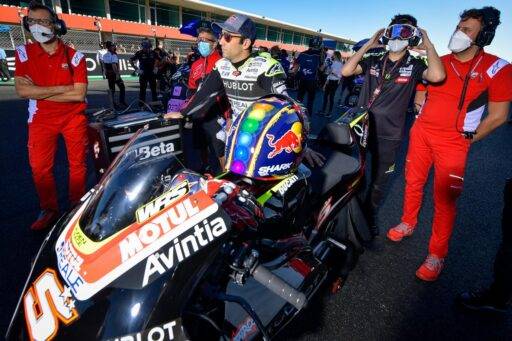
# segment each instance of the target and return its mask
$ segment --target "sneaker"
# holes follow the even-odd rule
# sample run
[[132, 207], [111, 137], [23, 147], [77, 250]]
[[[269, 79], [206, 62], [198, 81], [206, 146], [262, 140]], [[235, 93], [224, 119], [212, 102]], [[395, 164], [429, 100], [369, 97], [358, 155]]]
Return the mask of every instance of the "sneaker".
[[416, 276], [420, 279], [426, 281], [436, 281], [439, 276], [444, 266], [444, 258], [439, 258], [435, 255], [429, 254], [423, 264], [420, 266], [416, 272]]
[[401, 222], [401, 223], [394, 227], [388, 230], [387, 237], [392, 241], [397, 242], [401, 241], [404, 237], [408, 237], [412, 235], [414, 231], [415, 227], [413, 227], [407, 224], [408, 223]]
[[31, 225], [31, 229], [34, 230], [43, 230], [48, 228], [52, 226], [58, 219], [59, 215], [57, 211], [49, 210], [42, 210], [39, 215], [36, 221]]
[[507, 309], [506, 302], [500, 300], [494, 296], [490, 290], [483, 290], [479, 291], [473, 291], [465, 292], [461, 294], [456, 298], [456, 302], [461, 306], [467, 309], [476, 311], [501, 313], [505, 313]]

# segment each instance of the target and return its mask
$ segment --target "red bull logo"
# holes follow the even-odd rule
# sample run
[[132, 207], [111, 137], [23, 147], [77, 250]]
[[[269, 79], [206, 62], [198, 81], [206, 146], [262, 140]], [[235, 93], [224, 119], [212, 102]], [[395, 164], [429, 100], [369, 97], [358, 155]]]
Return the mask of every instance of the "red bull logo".
[[273, 148], [273, 149], [268, 155], [269, 158], [273, 158], [278, 155], [282, 152], [291, 153], [293, 152], [298, 153], [302, 150], [301, 142], [302, 124], [299, 122], [297, 122], [292, 125], [291, 129], [282, 136], [279, 139], [275, 140], [275, 136], [271, 134], [267, 134], [266, 137], [267, 137], [269, 146]]

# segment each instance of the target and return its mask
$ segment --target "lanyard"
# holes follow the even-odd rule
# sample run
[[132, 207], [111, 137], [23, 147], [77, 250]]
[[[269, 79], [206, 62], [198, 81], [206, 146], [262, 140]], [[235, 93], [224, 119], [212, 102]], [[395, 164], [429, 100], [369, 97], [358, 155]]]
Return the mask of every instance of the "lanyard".
[[386, 68], [387, 62], [389, 58], [389, 54], [387, 54], [384, 60], [382, 69], [378, 84], [376, 88], [373, 92], [372, 96], [369, 101], [368, 106], [368, 110], [370, 109], [375, 102], [375, 101], [380, 94], [385, 81], [386, 80], [390, 79], [392, 73], [396, 68], [402, 61], [406, 54], [396, 61], [393, 67], [389, 71], [386, 76]]
[[464, 78], [463, 78], [453, 63], [452, 57], [451, 59], [450, 57], [450, 63], [453, 70], [456, 74], [459, 79], [464, 82], [467, 77], [472, 75], [478, 66], [481, 61], [483, 57], [483, 55], [480, 55], [479, 59], [477, 61], [474, 66], [468, 73]]

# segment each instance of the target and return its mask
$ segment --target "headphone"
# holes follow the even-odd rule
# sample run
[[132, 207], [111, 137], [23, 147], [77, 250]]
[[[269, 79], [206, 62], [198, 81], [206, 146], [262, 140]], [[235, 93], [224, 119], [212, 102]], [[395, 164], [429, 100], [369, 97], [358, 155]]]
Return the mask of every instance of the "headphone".
[[496, 29], [500, 22], [500, 11], [493, 7], [484, 7], [478, 11], [480, 11], [482, 15], [482, 22], [483, 26], [476, 39], [475, 40], [475, 45], [482, 47], [490, 45], [495, 35]]
[[[45, 5], [38, 3], [32, 3], [31, 5], [37, 5], [36, 9], [46, 9], [50, 14], [52, 22], [52, 25], [56, 36], [62, 36], [66, 34], [67, 32], [67, 27], [64, 21], [58, 17], [57, 13], [51, 8]], [[22, 18], [22, 24], [25, 30], [29, 32], [30, 32], [30, 30], [28, 22], [28, 15]], [[30, 7], [31, 7], [29, 4], [29, 13], [30, 11]]]

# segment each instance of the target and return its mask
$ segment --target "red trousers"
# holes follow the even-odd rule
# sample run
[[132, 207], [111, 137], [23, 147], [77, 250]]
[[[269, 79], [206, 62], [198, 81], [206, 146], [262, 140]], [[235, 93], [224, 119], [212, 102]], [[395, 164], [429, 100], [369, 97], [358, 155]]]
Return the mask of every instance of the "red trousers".
[[456, 214], [456, 201], [462, 192], [466, 160], [470, 145], [470, 141], [464, 138], [460, 133], [439, 131], [426, 127], [420, 122], [416, 122], [411, 129], [409, 146], [406, 160], [405, 175], [406, 183], [402, 221], [412, 226], [416, 226], [418, 213], [421, 207], [423, 195], [423, 189], [428, 177], [431, 166], [434, 165], [434, 216], [432, 228], [432, 234], [429, 245], [429, 253], [443, 258], [447, 255], [449, 242], [452, 232]]
[[44, 210], [58, 210], [58, 200], [56, 186], [53, 172], [54, 158], [56, 153], [58, 138], [61, 133], [65, 142], [69, 167], [69, 199], [72, 204], [78, 202], [85, 192], [87, 171], [86, 166], [86, 154], [88, 141], [87, 134], [87, 117], [83, 114], [64, 115], [57, 117], [47, 117], [36, 114], [33, 119], [29, 124], [29, 137], [28, 142], [29, 160], [32, 170], [33, 178], [40, 201], [40, 207]]

